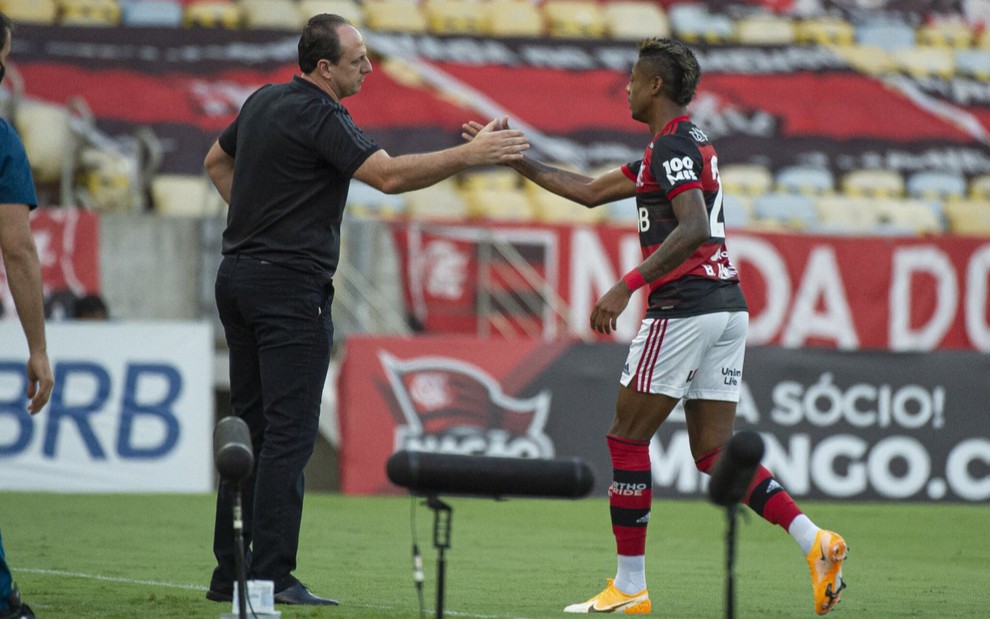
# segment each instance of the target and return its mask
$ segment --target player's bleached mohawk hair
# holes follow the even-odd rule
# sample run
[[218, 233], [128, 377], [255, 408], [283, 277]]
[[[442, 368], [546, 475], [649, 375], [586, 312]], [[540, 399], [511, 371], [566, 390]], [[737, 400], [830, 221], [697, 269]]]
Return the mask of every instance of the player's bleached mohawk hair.
[[657, 37], [642, 40], [638, 47], [640, 61], [650, 62], [649, 68], [664, 81], [664, 95], [679, 105], [687, 105], [693, 99], [701, 73], [700, 66], [693, 52], [683, 43], [670, 39]]

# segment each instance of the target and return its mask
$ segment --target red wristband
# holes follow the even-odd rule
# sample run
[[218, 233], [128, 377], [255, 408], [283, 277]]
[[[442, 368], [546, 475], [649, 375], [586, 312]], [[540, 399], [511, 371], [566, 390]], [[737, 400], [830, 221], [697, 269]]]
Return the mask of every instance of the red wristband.
[[631, 291], [633, 292], [642, 287], [647, 285], [648, 283], [642, 274], [637, 268], [633, 268], [632, 270], [623, 276], [623, 280]]

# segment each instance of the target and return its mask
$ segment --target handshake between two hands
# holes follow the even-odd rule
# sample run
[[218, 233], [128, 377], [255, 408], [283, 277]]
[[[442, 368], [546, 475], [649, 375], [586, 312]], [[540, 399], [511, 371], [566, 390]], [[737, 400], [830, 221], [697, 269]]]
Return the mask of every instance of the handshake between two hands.
[[510, 129], [508, 116], [491, 120], [486, 126], [474, 121], [468, 121], [462, 125], [462, 138], [480, 149], [485, 159], [482, 163], [489, 164], [506, 164], [523, 159], [525, 150], [529, 149], [530, 145], [528, 139], [522, 131]]

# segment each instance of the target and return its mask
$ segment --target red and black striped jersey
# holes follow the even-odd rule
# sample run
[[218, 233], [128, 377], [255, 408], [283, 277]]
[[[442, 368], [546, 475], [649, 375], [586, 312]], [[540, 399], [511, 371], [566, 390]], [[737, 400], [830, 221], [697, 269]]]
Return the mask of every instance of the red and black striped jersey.
[[723, 311], [746, 311], [747, 307], [739, 283], [738, 275], [729, 258], [725, 243], [724, 215], [722, 209], [722, 190], [719, 180], [717, 154], [708, 137], [684, 115], [669, 122], [646, 148], [642, 160], [626, 164], [622, 169], [623, 173], [635, 182], [641, 249], [645, 259], [658, 249], [678, 224], [672, 205], [673, 199], [682, 192], [697, 189], [702, 192], [709, 216], [711, 237], [678, 267], [650, 284], [648, 316], [676, 317]]

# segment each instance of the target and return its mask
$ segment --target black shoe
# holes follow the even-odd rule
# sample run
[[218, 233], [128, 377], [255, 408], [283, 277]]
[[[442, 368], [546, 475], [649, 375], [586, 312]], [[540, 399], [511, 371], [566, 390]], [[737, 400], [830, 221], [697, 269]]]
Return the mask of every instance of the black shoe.
[[208, 600], [216, 602], [232, 602], [233, 598], [232, 592], [223, 592], [210, 589], [206, 592], [205, 598]]
[[298, 605], [321, 606], [331, 606], [340, 604], [337, 601], [330, 599], [320, 597], [313, 594], [301, 583], [297, 583], [281, 591], [274, 594], [274, 601], [279, 604]]

